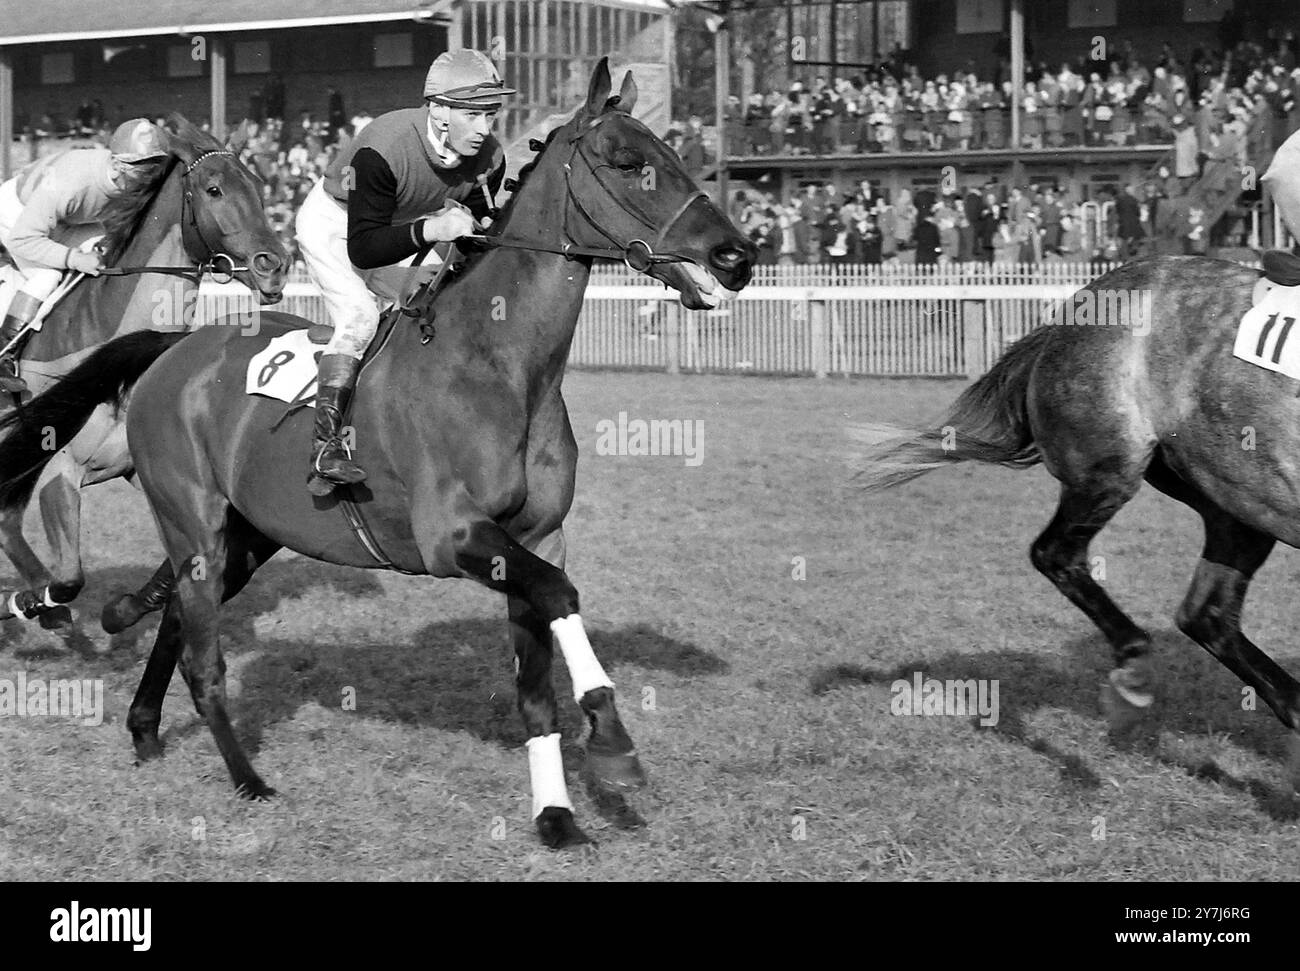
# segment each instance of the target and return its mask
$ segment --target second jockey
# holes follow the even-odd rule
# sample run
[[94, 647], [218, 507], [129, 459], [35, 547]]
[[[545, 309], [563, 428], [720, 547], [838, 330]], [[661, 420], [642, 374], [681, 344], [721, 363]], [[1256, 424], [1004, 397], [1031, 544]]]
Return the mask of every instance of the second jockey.
[[476, 220], [488, 219], [492, 207], [482, 186], [495, 196], [505, 175], [505, 154], [491, 130], [505, 96], [516, 92], [505, 87], [493, 63], [478, 51], [463, 49], [443, 53], [432, 63], [424, 87], [425, 107], [395, 110], [375, 119], [337, 156], [304, 201], [295, 223], [299, 245], [310, 276], [322, 294], [335, 331], [319, 362], [312, 467], [308, 482], [312, 493], [325, 494], [336, 484], [361, 482], [366, 475], [342, 440], [342, 419], [356, 383], [361, 360], [377, 329], [379, 315], [374, 293], [396, 300], [398, 295], [384, 290], [383, 277], [375, 271], [399, 265], [433, 243], [453, 241], [476, 231]]
[[[168, 156], [167, 134], [143, 117], [124, 122], [113, 132], [108, 148], [72, 149], [52, 154], [28, 166], [0, 186], [0, 243], [5, 247], [17, 270], [17, 289], [0, 324], [0, 348], [11, 343], [35, 317], [44, 300], [54, 292], [68, 270], [97, 276], [102, 266], [98, 252], [84, 252], [59, 240], [81, 235], [83, 239], [102, 231], [101, 216], [111, 201], [157, 179]], [[17, 375], [17, 345], [0, 358], [0, 390], [16, 394], [27, 390], [27, 384]]]

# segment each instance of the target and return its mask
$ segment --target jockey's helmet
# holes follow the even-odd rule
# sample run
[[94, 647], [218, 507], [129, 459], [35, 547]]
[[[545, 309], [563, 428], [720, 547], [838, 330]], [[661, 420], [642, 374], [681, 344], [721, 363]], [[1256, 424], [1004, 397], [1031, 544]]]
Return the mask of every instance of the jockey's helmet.
[[135, 118], [127, 121], [118, 126], [110, 139], [109, 148], [114, 158], [127, 163], [135, 163], [166, 158], [169, 153], [165, 132], [144, 118]]
[[424, 98], [449, 107], [471, 110], [490, 110], [501, 107], [504, 96], [517, 93], [515, 89], [507, 89], [491, 59], [479, 51], [464, 48], [439, 54], [429, 69], [424, 88]]

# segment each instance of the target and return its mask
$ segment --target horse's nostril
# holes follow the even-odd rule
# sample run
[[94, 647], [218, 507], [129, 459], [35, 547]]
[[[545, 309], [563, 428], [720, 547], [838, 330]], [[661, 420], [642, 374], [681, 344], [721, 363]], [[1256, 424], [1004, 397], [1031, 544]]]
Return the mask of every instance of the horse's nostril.
[[723, 246], [715, 249], [711, 255], [711, 260], [715, 267], [729, 271], [735, 269], [744, 258], [744, 254], [741, 250], [728, 246]]
[[259, 252], [253, 255], [252, 262], [253, 268], [259, 272], [269, 274], [281, 268], [281, 261], [271, 253], [265, 252]]

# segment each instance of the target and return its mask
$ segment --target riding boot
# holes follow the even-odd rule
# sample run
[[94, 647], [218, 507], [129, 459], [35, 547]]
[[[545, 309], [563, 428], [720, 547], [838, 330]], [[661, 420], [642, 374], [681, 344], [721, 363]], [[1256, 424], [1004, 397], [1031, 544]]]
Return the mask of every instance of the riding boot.
[[366, 477], [365, 470], [351, 460], [350, 451], [341, 436], [342, 421], [356, 382], [360, 361], [348, 355], [340, 354], [327, 354], [320, 358], [313, 447], [314, 451], [312, 472], [308, 480], [309, 491], [316, 495], [327, 495], [335, 484], [351, 484], [363, 481]]
[[[0, 326], [0, 347], [4, 347], [20, 335], [39, 309], [41, 301], [21, 292], [13, 298], [8, 312]], [[18, 394], [29, 390], [26, 382], [19, 377], [17, 361], [27, 337], [23, 336], [7, 352], [0, 356], [0, 390], [12, 394]]]

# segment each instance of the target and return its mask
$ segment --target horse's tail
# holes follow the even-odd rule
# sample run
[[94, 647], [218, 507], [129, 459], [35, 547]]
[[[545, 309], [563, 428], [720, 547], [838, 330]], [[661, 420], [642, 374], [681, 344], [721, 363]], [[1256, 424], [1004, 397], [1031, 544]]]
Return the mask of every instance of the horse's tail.
[[937, 468], [965, 461], [996, 463], [1021, 470], [1042, 462], [1028, 419], [1026, 399], [1030, 373], [1053, 329], [1043, 326], [1016, 342], [985, 375], [964, 391], [937, 426], [918, 432], [902, 432], [882, 426], [859, 426], [856, 437], [869, 443], [854, 482], [865, 491], [877, 491], [896, 486]]
[[7, 432], [0, 442], [0, 509], [22, 508], [28, 502], [44, 467], [56, 453], [79, 433], [99, 405], [109, 402], [119, 407], [127, 392], [159, 356], [187, 334], [183, 332], [140, 331], [128, 334], [108, 342], [42, 393], [0, 419], [0, 433]]

